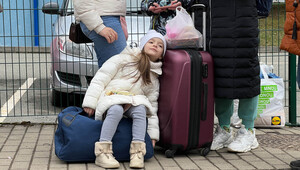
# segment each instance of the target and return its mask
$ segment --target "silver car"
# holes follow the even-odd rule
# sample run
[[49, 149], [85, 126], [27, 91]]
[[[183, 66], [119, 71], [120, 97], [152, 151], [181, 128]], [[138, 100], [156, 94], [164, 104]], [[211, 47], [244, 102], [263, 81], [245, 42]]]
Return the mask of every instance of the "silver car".
[[[96, 54], [94, 50], [93, 43], [88, 43], [76, 44], [71, 41], [68, 36], [71, 22], [75, 22], [73, 10], [73, 5], [72, 0], [64, 0], [61, 7], [55, 2], [49, 2], [43, 6], [43, 12], [47, 14], [58, 15], [57, 19], [53, 26], [53, 40], [51, 44], [51, 51], [52, 65], [50, 73], [50, 78], [51, 100], [52, 104], [56, 106], [81, 105], [83, 95], [87, 89], [90, 82], [98, 69]], [[150, 18], [142, 14], [140, 10], [140, 0], [127, 0], [127, 14], [126, 18], [128, 31], [129, 33], [128, 44], [133, 43], [138, 43], [139, 39], [149, 30]]]

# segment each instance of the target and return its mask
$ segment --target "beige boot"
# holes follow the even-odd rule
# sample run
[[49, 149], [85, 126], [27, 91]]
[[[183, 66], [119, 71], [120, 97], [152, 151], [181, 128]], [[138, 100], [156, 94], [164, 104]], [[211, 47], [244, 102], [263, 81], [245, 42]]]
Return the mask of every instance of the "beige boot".
[[112, 142], [96, 142], [95, 145], [95, 153], [96, 157], [95, 164], [104, 168], [119, 168], [120, 165], [118, 161], [114, 158], [112, 148]]
[[143, 168], [144, 166], [144, 156], [146, 153], [145, 143], [140, 141], [133, 141], [131, 142], [130, 153], [130, 167], [133, 168]]

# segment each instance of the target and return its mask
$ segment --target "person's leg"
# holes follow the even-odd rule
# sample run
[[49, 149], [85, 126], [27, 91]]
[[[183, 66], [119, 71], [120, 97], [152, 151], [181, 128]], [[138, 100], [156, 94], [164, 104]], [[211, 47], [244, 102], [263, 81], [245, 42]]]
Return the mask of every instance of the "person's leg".
[[123, 116], [123, 107], [120, 105], [112, 105], [107, 111], [107, 115], [104, 121], [103, 121], [99, 142], [95, 142], [95, 150], [94, 150], [96, 158], [95, 160], [95, 164], [104, 168], [117, 168], [120, 166], [118, 161], [114, 158], [112, 148], [112, 139], [116, 131], [118, 125]]
[[98, 63], [98, 67], [100, 68], [106, 60], [115, 55], [121, 53], [126, 46], [126, 40], [120, 21], [120, 17], [118, 16], [103, 16], [101, 17], [105, 26], [111, 28], [115, 31], [116, 31], [118, 35], [118, 39], [112, 43], [108, 43], [106, 39], [94, 31], [89, 31], [85, 25], [81, 22], [80, 25], [84, 34], [88, 36], [94, 43], [94, 48], [97, 55]]
[[146, 120], [146, 107], [144, 105], [140, 105], [136, 106], [131, 106], [128, 111], [123, 114], [133, 119], [132, 132], [132, 140], [135, 141], [140, 141], [144, 142], [146, 131], [146, 125], [147, 127]]
[[124, 114], [133, 119], [132, 132], [133, 138], [132, 136], [132, 141], [130, 147], [130, 165], [128, 165], [132, 168], [143, 168], [144, 166], [144, 156], [146, 153], [146, 146], [144, 141], [145, 137], [146, 129], [146, 107], [143, 105], [139, 105], [137, 106], [131, 106], [131, 108]]
[[231, 117], [233, 113], [233, 100], [231, 99], [224, 99], [216, 98], [215, 101], [215, 112], [217, 117], [219, 121], [219, 125], [215, 131], [213, 141], [211, 146], [211, 150], [217, 150], [226, 147], [233, 141], [233, 137], [231, 128], [230, 127], [230, 123]]
[[247, 99], [240, 99], [239, 101], [239, 105], [238, 114], [240, 118], [241, 120], [242, 118], [242, 124], [246, 126], [244, 127], [247, 129], [251, 128], [250, 129], [254, 128], [254, 120], [255, 120], [257, 115], [258, 99], [259, 96], [255, 96], [255, 97]]
[[239, 108], [238, 112], [239, 116], [242, 120], [242, 126], [238, 131], [236, 136], [233, 142], [228, 146], [228, 150], [232, 152], [247, 152], [258, 147], [259, 145], [256, 138], [255, 134], [254, 123], [257, 113], [258, 101], [258, 96], [255, 96], [255, 97], [247, 99], [240, 99], [239, 102]]
[[219, 98], [215, 98], [215, 112], [219, 122], [220, 127], [225, 128], [223, 127], [227, 127], [229, 130], [230, 125], [231, 117], [233, 113], [233, 99], [227, 99]]
[[113, 105], [107, 110], [107, 114], [102, 126], [101, 133], [99, 141], [111, 141], [116, 131], [118, 125], [123, 116], [123, 112], [124, 112], [122, 105]]

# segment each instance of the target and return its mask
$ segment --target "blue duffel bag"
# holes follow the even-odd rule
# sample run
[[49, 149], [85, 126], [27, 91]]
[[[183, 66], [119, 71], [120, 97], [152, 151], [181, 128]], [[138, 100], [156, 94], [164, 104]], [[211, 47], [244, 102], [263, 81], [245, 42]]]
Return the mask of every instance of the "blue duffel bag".
[[[96, 120], [87, 116], [83, 109], [75, 106], [70, 106], [65, 109], [59, 113], [58, 118], [58, 125], [57, 129], [55, 133], [55, 153], [58, 158], [63, 161], [70, 162], [95, 162], [94, 145], [99, 139], [102, 125], [102, 121]], [[129, 154], [131, 139], [132, 141], [132, 119], [128, 118], [123, 118], [120, 122], [118, 126], [117, 130], [112, 140], [113, 146], [113, 154], [118, 161], [130, 161], [130, 152]], [[146, 133], [145, 139], [146, 147], [146, 155], [144, 156], [145, 160], [151, 158], [154, 154], [153, 146], [149, 135]]]

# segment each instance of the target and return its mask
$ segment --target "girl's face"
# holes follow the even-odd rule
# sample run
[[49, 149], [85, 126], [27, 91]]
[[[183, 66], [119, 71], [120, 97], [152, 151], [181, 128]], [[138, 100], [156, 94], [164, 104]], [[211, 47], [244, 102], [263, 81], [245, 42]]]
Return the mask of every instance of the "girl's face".
[[164, 45], [163, 41], [159, 38], [153, 37], [155, 38], [150, 39], [145, 45], [144, 47], [144, 51], [149, 57], [152, 62], [156, 62], [157, 60], [162, 59], [162, 57], [164, 49]]

